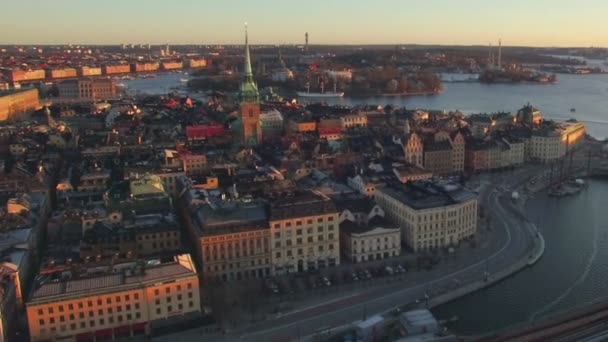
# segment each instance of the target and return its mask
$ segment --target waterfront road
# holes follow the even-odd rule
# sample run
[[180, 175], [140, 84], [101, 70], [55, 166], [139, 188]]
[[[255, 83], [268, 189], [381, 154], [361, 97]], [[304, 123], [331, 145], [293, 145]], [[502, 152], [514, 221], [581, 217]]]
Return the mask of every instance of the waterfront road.
[[200, 340], [201, 336], [216, 341], [280, 341], [303, 340], [329, 328], [335, 329], [374, 314], [387, 312], [398, 306], [423, 300], [428, 296], [431, 300], [436, 297], [487, 279], [491, 282], [493, 274], [519, 263], [530, 256], [534, 248], [535, 230], [511, 201], [511, 191], [542, 171], [540, 166], [528, 166], [523, 168], [503, 173], [480, 176], [478, 183], [480, 204], [484, 209], [484, 215], [490, 217], [489, 229], [491, 238], [480, 241], [480, 246], [453, 257], [447, 256], [434, 268], [430, 271], [408, 273], [404, 280], [384, 283], [380, 285], [367, 288], [347, 288], [340, 292], [336, 298], [323, 303], [318, 303], [247, 326], [247, 322], [223, 334], [203, 335], [201, 331], [193, 330], [169, 336], [157, 337], [155, 341], [167, 341], [178, 339], [185, 341]]

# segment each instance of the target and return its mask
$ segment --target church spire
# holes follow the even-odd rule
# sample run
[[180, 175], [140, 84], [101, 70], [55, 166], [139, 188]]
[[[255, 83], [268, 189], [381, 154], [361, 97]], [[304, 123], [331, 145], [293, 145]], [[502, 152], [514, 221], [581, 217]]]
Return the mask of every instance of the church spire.
[[259, 93], [255, 82], [253, 77], [250, 54], [249, 48], [248, 37], [247, 24], [245, 24], [245, 51], [244, 72], [244, 76], [241, 83], [240, 90], [240, 101], [242, 102], [255, 103], [259, 102]]
[[245, 59], [244, 72], [246, 77], [248, 78], [253, 76], [252, 71], [250, 56], [248, 40], [248, 36], [247, 23], [245, 23]]

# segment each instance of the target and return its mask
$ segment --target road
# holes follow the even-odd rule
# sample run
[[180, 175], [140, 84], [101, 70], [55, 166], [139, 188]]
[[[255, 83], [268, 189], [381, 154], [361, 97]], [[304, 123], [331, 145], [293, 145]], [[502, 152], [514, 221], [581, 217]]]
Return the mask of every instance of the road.
[[[387, 312], [398, 306], [423, 300], [427, 294], [431, 299], [438, 295], [447, 293], [459, 287], [465, 287], [480, 282], [487, 276], [491, 279], [493, 274], [509, 267], [527, 257], [534, 247], [534, 235], [530, 224], [519, 212], [511, 201], [510, 196], [512, 190], [540, 171], [540, 167], [532, 166], [505, 173], [486, 176], [481, 180], [480, 204], [491, 218], [492, 238], [482, 242], [483, 246], [469, 251], [455, 258], [448, 258], [439, 263], [432, 271], [409, 273], [405, 280], [365, 289], [358, 288], [341, 292], [339, 299], [315, 305], [249, 326], [233, 330], [223, 334], [205, 336], [215, 341], [284, 341], [297, 340], [314, 334], [326, 328], [343, 326], [374, 314]], [[184, 341], [193, 341], [201, 338], [201, 332], [189, 331], [172, 336], [157, 337], [154, 341], [168, 341], [177, 338]]]

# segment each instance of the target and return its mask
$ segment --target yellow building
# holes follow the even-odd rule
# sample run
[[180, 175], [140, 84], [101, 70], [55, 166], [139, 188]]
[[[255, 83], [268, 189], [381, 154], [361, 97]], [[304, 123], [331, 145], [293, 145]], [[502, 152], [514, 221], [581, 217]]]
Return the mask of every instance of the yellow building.
[[528, 146], [529, 150], [527, 154], [530, 159], [544, 163], [555, 161], [565, 156], [566, 153], [578, 147], [581, 142], [584, 141], [585, 132], [585, 127], [582, 122], [572, 121], [568, 121], [563, 123], [548, 123], [533, 131]]
[[363, 113], [358, 113], [354, 114], [351, 114], [342, 116], [341, 119], [342, 128], [344, 129], [355, 128], [364, 128], [368, 126], [368, 124], [367, 115]]
[[478, 202], [477, 197], [467, 190], [457, 185], [451, 184], [437, 184], [421, 182], [382, 188], [376, 192], [376, 200], [386, 213], [387, 217], [400, 225], [402, 232], [402, 241], [415, 251], [425, 250], [456, 245], [462, 240], [474, 235], [477, 229], [477, 214]]
[[271, 203], [269, 223], [270, 227], [270, 238], [272, 273], [276, 275], [298, 272], [335, 266], [340, 263], [339, 230], [338, 210], [333, 202], [326, 196], [316, 192], [302, 192], [290, 197], [282, 198]]
[[117, 264], [104, 270], [97, 269], [62, 277], [60, 281], [38, 280], [40, 284], [32, 293], [26, 305], [29, 332], [31, 341], [73, 340], [82, 341], [94, 341], [102, 338], [111, 339], [149, 333], [157, 320], [178, 319], [200, 314], [201, 310], [198, 275], [189, 254], [177, 255], [169, 263], [156, 260], [140, 263]]
[[23, 119], [28, 113], [41, 108], [38, 90], [37, 88], [5, 93], [0, 92], [0, 121], [11, 120], [16, 120]]

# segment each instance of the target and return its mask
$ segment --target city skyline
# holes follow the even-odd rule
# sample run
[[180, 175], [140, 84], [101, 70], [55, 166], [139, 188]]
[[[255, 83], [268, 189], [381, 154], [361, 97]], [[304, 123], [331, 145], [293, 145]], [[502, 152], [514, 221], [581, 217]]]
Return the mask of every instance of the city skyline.
[[[307, 2], [303, 11], [302, 5], [294, 1], [266, 0], [246, 3], [234, 0], [210, 4], [187, 0], [172, 8], [167, 8], [167, 3], [159, 1], [134, 1], [126, 3], [112, 0], [99, 4], [89, 1], [73, 2], [62, 0], [51, 2], [34, 1], [8, 3], [4, 7], [11, 16], [0, 23], [0, 44], [48, 45], [55, 44], [119, 44], [124, 43], [149, 44], [243, 44], [243, 22], [249, 22], [250, 44], [303, 44], [305, 31], [310, 34], [310, 44], [344, 45], [388, 44], [486, 45], [501, 38], [506, 46], [549, 46], [572, 47], [608, 46], [608, 37], [602, 34], [608, 27], [601, 14], [608, 10], [608, 4], [597, 0], [586, 0], [575, 4], [564, 0], [528, 2], [521, 0], [500, 4], [477, 0], [457, 4], [446, 0], [438, 0], [425, 3], [414, 1], [403, 2], [390, 0], [375, 2], [334, 0], [326, 2], [314, 1]], [[28, 20], [22, 20], [24, 12], [29, 14]], [[88, 13], [103, 13], [93, 18]]]

